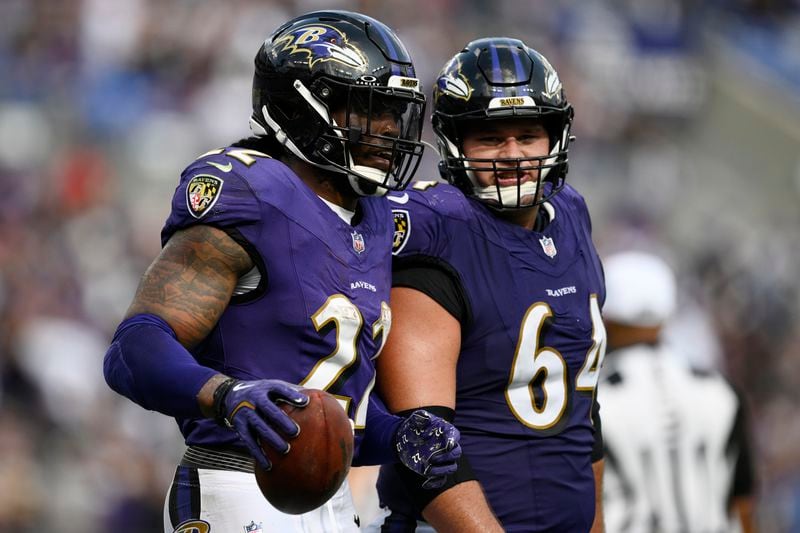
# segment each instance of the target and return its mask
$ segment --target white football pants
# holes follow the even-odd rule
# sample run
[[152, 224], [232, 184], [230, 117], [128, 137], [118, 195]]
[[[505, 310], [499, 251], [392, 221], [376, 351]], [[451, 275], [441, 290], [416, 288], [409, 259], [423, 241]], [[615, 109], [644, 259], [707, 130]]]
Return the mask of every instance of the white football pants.
[[280, 512], [270, 505], [260, 492], [254, 474], [250, 473], [179, 466], [172, 485], [167, 495], [164, 508], [164, 533], [268, 533], [272, 532], [301, 533], [357, 533], [359, 529], [359, 520], [355, 509], [347, 480], [333, 497], [322, 507], [301, 515], [291, 515]]

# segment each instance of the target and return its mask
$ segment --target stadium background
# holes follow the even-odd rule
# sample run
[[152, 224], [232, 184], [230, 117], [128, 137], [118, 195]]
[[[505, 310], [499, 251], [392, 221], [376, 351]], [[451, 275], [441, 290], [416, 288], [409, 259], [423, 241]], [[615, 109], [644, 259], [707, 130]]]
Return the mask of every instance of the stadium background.
[[[179, 171], [199, 154], [247, 135], [252, 59], [261, 40], [280, 23], [302, 12], [327, 7], [355, 9], [377, 17], [395, 29], [410, 49], [428, 93], [442, 62], [473, 37], [502, 34], [522, 38], [546, 55], [558, 70], [577, 113], [569, 179], [587, 198], [602, 253], [635, 246], [664, 253], [681, 272], [682, 304], [670, 336], [696, 364], [718, 367], [744, 392], [751, 420], [759, 480], [758, 518], [764, 532], [800, 531], [800, 292], [800, 3], [796, 0], [624, 1], [405, 0], [401, 1], [1, 0], [0, 9], [0, 285], [0, 532], [56, 531], [70, 533], [159, 531], [164, 490], [182, 448], [173, 422], [114, 395], [102, 381], [101, 362], [109, 339], [130, 301], [139, 277], [159, 249], [159, 233]], [[435, 153], [428, 153], [417, 178], [435, 178]]]

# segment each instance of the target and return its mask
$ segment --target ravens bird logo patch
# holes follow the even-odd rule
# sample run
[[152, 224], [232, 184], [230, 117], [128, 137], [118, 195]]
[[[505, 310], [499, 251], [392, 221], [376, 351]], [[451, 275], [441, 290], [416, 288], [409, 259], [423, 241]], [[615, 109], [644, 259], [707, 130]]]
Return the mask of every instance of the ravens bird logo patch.
[[187, 186], [186, 190], [187, 198], [186, 196], [188, 210], [193, 217], [200, 218], [209, 212], [219, 198], [224, 183], [223, 180], [215, 176], [201, 174], [192, 177]]
[[410, 213], [406, 210], [393, 210], [394, 229], [392, 253], [395, 254], [399, 253], [404, 247], [407, 242], [410, 235]]

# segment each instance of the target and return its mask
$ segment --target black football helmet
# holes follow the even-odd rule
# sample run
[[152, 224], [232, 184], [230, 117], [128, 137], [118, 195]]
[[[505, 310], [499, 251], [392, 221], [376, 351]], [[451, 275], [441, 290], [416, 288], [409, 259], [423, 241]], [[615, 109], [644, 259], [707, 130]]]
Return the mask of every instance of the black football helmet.
[[[253, 87], [251, 128], [256, 135], [272, 135], [292, 153], [308, 163], [326, 170], [347, 174], [354, 190], [360, 195], [380, 195], [405, 188], [419, 165], [424, 146], [420, 141], [425, 101], [408, 52], [394, 32], [381, 22], [361, 14], [344, 11], [319, 11], [303, 15], [284, 24], [265, 41], [256, 55]], [[333, 115], [341, 112], [345, 123], [337, 124]], [[366, 161], [357, 162], [366, 151]]]
[[[546, 58], [519, 40], [507, 38], [484, 38], [471, 42], [448, 62], [439, 74], [433, 94], [434, 104], [432, 121], [441, 156], [440, 170], [443, 177], [469, 195], [496, 209], [525, 208], [544, 203], [563, 188], [567, 172], [567, 160], [573, 111], [565, 96], [558, 75]], [[467, 158], [463, 152], [464, 126], [475, 122], [510, 117], [541, 120], [550, 138], [550, 154], [544, 157], [507, 159], [485, 159]], [[482, 187], [476, 180], [474, 171], [500, 168], [516, 168], [519, 181], [524, 171], [538, 170], [538, 183], [527, 182], [503, 187], [496, 185]]]

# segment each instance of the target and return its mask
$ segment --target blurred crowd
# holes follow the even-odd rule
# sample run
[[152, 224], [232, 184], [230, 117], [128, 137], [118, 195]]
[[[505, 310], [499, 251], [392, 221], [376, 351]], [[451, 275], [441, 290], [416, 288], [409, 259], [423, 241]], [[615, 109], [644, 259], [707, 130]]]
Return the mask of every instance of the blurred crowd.
[[[758, 517], [763, 532], [800, 531], [800, 234], [800, 2], [788, 0], [649, 0], [559, 1], [469, 0], [337, 1], [283, 0], [1, 0], [0, 9], [0, 265], [0, 532], [56, 531], [70, 533], [160, 531], [164, 492], [183, 447], [173, 420], [143, 410], [109, 391], [102, 378], [102, 356], [145, 268], [159, 251], [159, 233], [181, 170], [198, 155], [247, 135], [253, 57], [262, 40], [283, 21], [306, 11], [329, 7], [363, 11], [393, 26], [409, 48], [427, 89], [444, 60], [474, 37], [502, 34], [521, 38], [545, 54], [558, 70], [577, 115], [569, 181], [587, 197], [601, 253], [628, 248], [652, 249], [668, 257], [681, 274], [682, 306], [668, 337], [694, 365], [718, 367], [744, 394], [750, 417], [759, 482]], [[426, 154], [418, 178], [434, 179], [436, 154]]]

